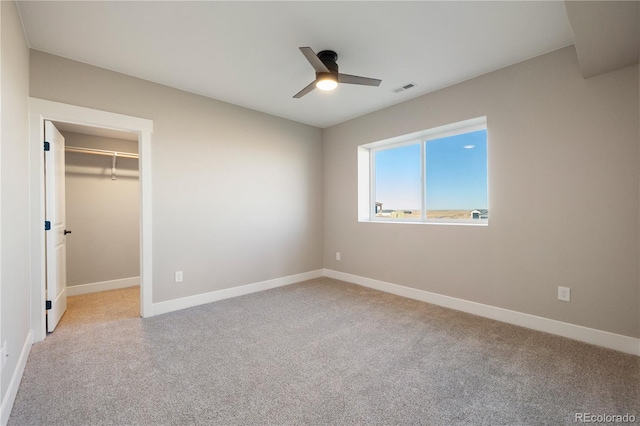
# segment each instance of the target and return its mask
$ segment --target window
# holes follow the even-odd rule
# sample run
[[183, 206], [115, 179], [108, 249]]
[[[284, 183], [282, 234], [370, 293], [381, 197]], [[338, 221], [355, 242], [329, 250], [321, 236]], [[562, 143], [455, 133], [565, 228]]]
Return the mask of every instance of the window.
[[374, 185], [377, 210], [376, 217], [419, 217], [422, 208], [421, 195], [422, 190], [421, 179], [421, 144], [416, 144], [402, 146], [379, 150], [373, 152], [375, 168], [375, 180]]
[[486, 118], [482, 117], [429, 130], [360, 146], [359, 151], [359, 219], [366, 221], [398, 221], [407, 222], [488, 224], [488, 202], [487, 133]]

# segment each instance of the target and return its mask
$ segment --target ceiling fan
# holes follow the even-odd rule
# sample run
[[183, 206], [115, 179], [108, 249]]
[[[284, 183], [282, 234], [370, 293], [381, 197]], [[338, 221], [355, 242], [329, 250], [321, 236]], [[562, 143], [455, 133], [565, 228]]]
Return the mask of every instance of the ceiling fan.
[[336, 88], [339, 83], [373, 86], [379, 86], [382, 80], [370, 78], [339, 73], [338, 70], [337, 60], [338, 56], [336, 52], [329, 50], [322, 51], [317, 54], [309, 47], [299, 47], [301, 51], [315, 70], [316, 72], [316, 79], [302, 90], [293, 96], [293, 98], [300, 98], [315, 89], [316, 87], [321, 90], [332, 90]]

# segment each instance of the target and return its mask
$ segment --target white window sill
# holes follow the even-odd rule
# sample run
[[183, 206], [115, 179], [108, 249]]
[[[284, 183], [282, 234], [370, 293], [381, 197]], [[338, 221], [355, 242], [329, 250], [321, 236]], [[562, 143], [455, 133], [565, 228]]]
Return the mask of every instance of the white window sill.
[[377, 219], [373, 220], [369, 219], [359, 219], [358, 222], [363, 223], [372, 223], [395, 224], [427, 225], [437, 225], [472, 226], [488, 226], [488, 219], [472, 219], [452, 221], [442, 220], [427, 220], [423, 221], [390, 219], [389, 220], [381, 219]]

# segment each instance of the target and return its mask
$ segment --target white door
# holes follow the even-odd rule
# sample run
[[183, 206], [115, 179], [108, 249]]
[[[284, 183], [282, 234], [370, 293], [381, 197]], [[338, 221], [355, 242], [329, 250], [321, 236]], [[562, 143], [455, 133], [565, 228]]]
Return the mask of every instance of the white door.
[[51, 228], [45, 231], [46, 249], [46, 287], [47, 301], [51, 301], [51, 307], [47, 312], [47, 331], [52, 333], [67, 308], [66, 277], [66, 251], [65, 188], [65, 139], [50, 121], [45, 121], [45, 143], [49, 142], [49, 151], [45, 150], [45, 219]]

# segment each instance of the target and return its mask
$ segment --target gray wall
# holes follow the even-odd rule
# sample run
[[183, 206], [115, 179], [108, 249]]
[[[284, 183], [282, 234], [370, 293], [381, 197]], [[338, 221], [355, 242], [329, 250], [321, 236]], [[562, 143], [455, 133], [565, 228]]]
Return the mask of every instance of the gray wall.
[[21, 22], [14, 2], [1, 1], [0, 5], [1, 9], [1, 102], [2, 116], [0, 142], [1, 162], [0, 166], [1, 174], [0, 180], [1, 230], [2, 234], [0, 254], [1, 276], [1, 331], [2, 341], [7, 341], [8, 353], [7, 363], [2, 372], [2, 387], [0, 397], [4, 399], [9, 383], [15, 371], [18, 359], [27, 337], [30, 328], [29, 251], [29, 203], [28, 120], [29, 51], [23, 33]]
[[[632, 66], [585, 80], [581, 75], [574, 48], [568, 47], [326, 129], [324, 133], [325, 230], [324, 261], [326, 268], [629, 336], [640, 337], [639, 233], [639, 128], [638, 65]], [[357, 145], [484, 115], [488, 118], [489, 148], [489, 227], [361, 223], [357, 222]], [[558, 285], [571, 287], [571, 303], [557, 301]], [[342, 261], [335, 261], [335, 251], [341, 252]]]
[[[138, 277], [140, 273], [139, 222], [140, 221], [138, 160], [129, 158], [117, 158], [116, 180], [112, 180], [111, 171], [112, 157], [66, 152], [66, 210], [67, 228], [73, 232], [67, 236], [67, 286], [82, 285], [125, 278]], [[89, 148], [138, 153], [138, 141], [132, 141], [66, 132], [62, 132], [67, 146], [75, 146]]]
[[[153, 237], [153, 301], [158, 302], [305, 272], [322, 268], [322, 228], [323, 224], [322, 175], [322, 133], [319, 129], [55, 56], [31, 50], [30, 94], [34, 97], [151, 119], [155, 123], [152, 137]], [[173, 283], [173, 271], [184, 270], [184, 283]]]

